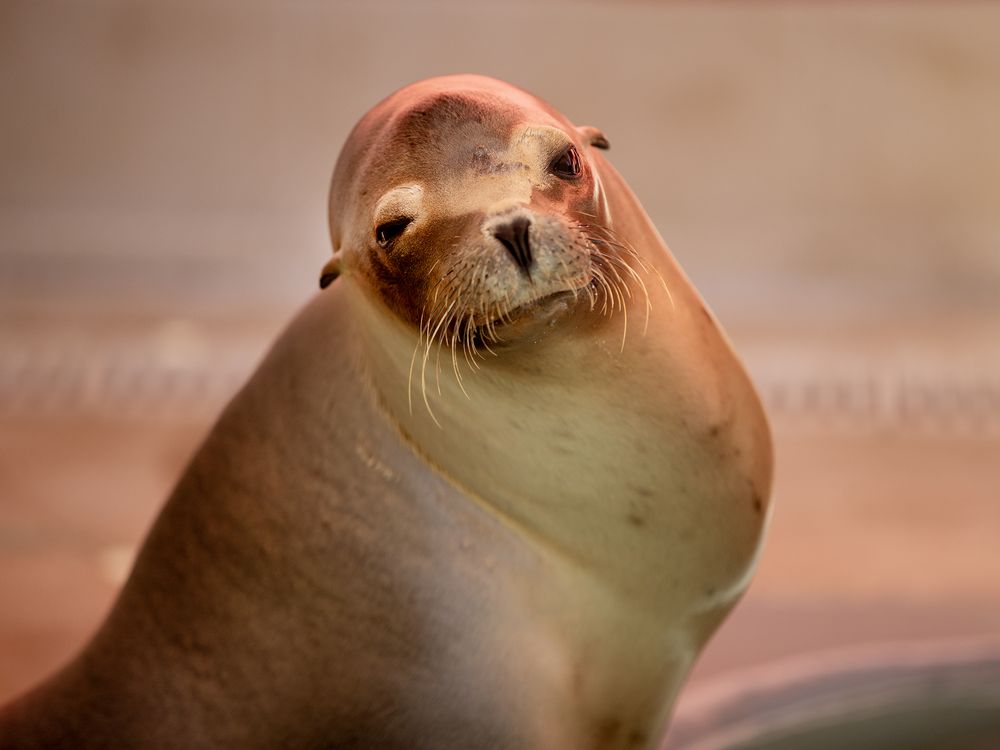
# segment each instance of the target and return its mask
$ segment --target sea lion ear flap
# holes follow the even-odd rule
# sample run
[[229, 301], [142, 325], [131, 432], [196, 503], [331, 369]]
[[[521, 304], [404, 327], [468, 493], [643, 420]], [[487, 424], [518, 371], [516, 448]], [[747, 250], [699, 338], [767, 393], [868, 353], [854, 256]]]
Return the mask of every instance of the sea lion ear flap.
[[608, 139], [602, 131], [592, 126], [581, 126], [577, 130], [584, 141], [593, 147], [605, 150], [609, 149], [610, 145]]
[[324, 289], [332, 283], [341, 273], [341, 254], [338, 250], [334, 255], [324, 266], [322, 270], [319, 283], [320, 289]]

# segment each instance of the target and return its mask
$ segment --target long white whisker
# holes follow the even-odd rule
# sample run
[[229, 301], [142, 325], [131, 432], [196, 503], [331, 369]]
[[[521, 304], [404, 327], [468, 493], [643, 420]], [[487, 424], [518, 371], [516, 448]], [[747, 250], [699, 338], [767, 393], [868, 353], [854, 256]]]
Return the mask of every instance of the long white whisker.
[[421, 374], [421, 383], [423, 396], [423, 400], [430, 416], [438, 427], [442, 427], [429, 403], [426, 386], [426, 369], [431, 347], [446, 318], [455, 304], [453, 300], [448, 307], [443, 313], [437, 325], [428, 338], [422, 361]]
[[418, 340], [414, 348], [409, 367], [407, 388], [408, 406], [409, 413], [412, 417], [413, 412], [412, 385], [414, 365], [416, 360], [417, 353], [423, 340], [424, 332], [424, 323], [425, 309], [422, 309], [419, 329]]

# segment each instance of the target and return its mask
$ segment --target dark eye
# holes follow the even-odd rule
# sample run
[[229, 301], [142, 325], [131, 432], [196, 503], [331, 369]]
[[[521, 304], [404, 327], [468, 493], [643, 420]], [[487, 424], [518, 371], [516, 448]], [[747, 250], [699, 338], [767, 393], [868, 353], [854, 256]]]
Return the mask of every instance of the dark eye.
[[408, 217], [401, 217], [378, 225], [375, 230], [375, 238], [378, 245], [383, 248], [387, 248], [403, 233], [407, 226], [411, 223], [412, 219]]
[[554, 159], [550, 165], [550, 171], [562, 178], [574, 178], [579, 177], [582, 173], [582, 167], [579, 154], [575, 146], [570, 145], [559, 156]]

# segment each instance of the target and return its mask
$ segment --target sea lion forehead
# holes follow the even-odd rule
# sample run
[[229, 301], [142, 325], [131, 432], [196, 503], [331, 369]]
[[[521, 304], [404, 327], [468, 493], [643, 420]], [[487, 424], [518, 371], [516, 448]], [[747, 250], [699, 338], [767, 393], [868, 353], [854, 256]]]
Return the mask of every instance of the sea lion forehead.
[[[391, 163], [395, 172], [393, 194], [400, 184], [417, 184], [428, 190], [459, 193], [448, 197], [452, 207], [478, 201], [480, 191], [493, 192], [516, 189], [518, 202], [527, 202], [531, 188], [547, 184], [545, 166], [564, 147], [575, 140], [575, 131], [542, 109], [530, 95], [510, 86], [509, 90], [453, 89], [421, 92], [395, 114], [382, 145], [377, 151], [380, 164]], [[495, 180], [510, 178], [526, 184], [500, 186]], [[487, 177], [493, 185], [478, 184]], [[489, 198], [491, 204], [500, 198]]]
[[[571, 124], [543, 101], [525, 91], [504, 82], [479, 76], [449, 76], [419, 82], [400, 90], [382, 103], [391, 113], [390, 137], [409, 146], [427, 146], [452, 136], [479, 136], [484, 146], [507, 147], [518, 131], [523, 131], [528, 123], [572, 130]], [[434, 133], [434, 138], [425, 140], [422, 136]]]

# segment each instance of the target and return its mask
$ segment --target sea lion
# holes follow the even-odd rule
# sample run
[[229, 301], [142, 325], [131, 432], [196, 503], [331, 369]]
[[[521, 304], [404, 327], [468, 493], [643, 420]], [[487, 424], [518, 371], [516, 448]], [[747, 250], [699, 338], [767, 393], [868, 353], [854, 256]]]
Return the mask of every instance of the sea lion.
[[769, 427], [754, 389], [713, 318], [681, 272], [631, 190], [599, 151], [609, 146], [600, 130], [576, 127], [552, 107], [512, 85], [479, 76], [451, 76], [408, 85], [373, 108], [352, 131], [336, 166], [329, 197], [333, 257], [321, 274], [322, 290], [290, 325], [203, 443], [159, 516], [109, 617], [78, 659], [2, 712], [1, 748], [464, 748], [573, 750], [656, 747], [665, 731], [672, 701], [696, 654], [748, 584], [767, 515], [772, 467]]

